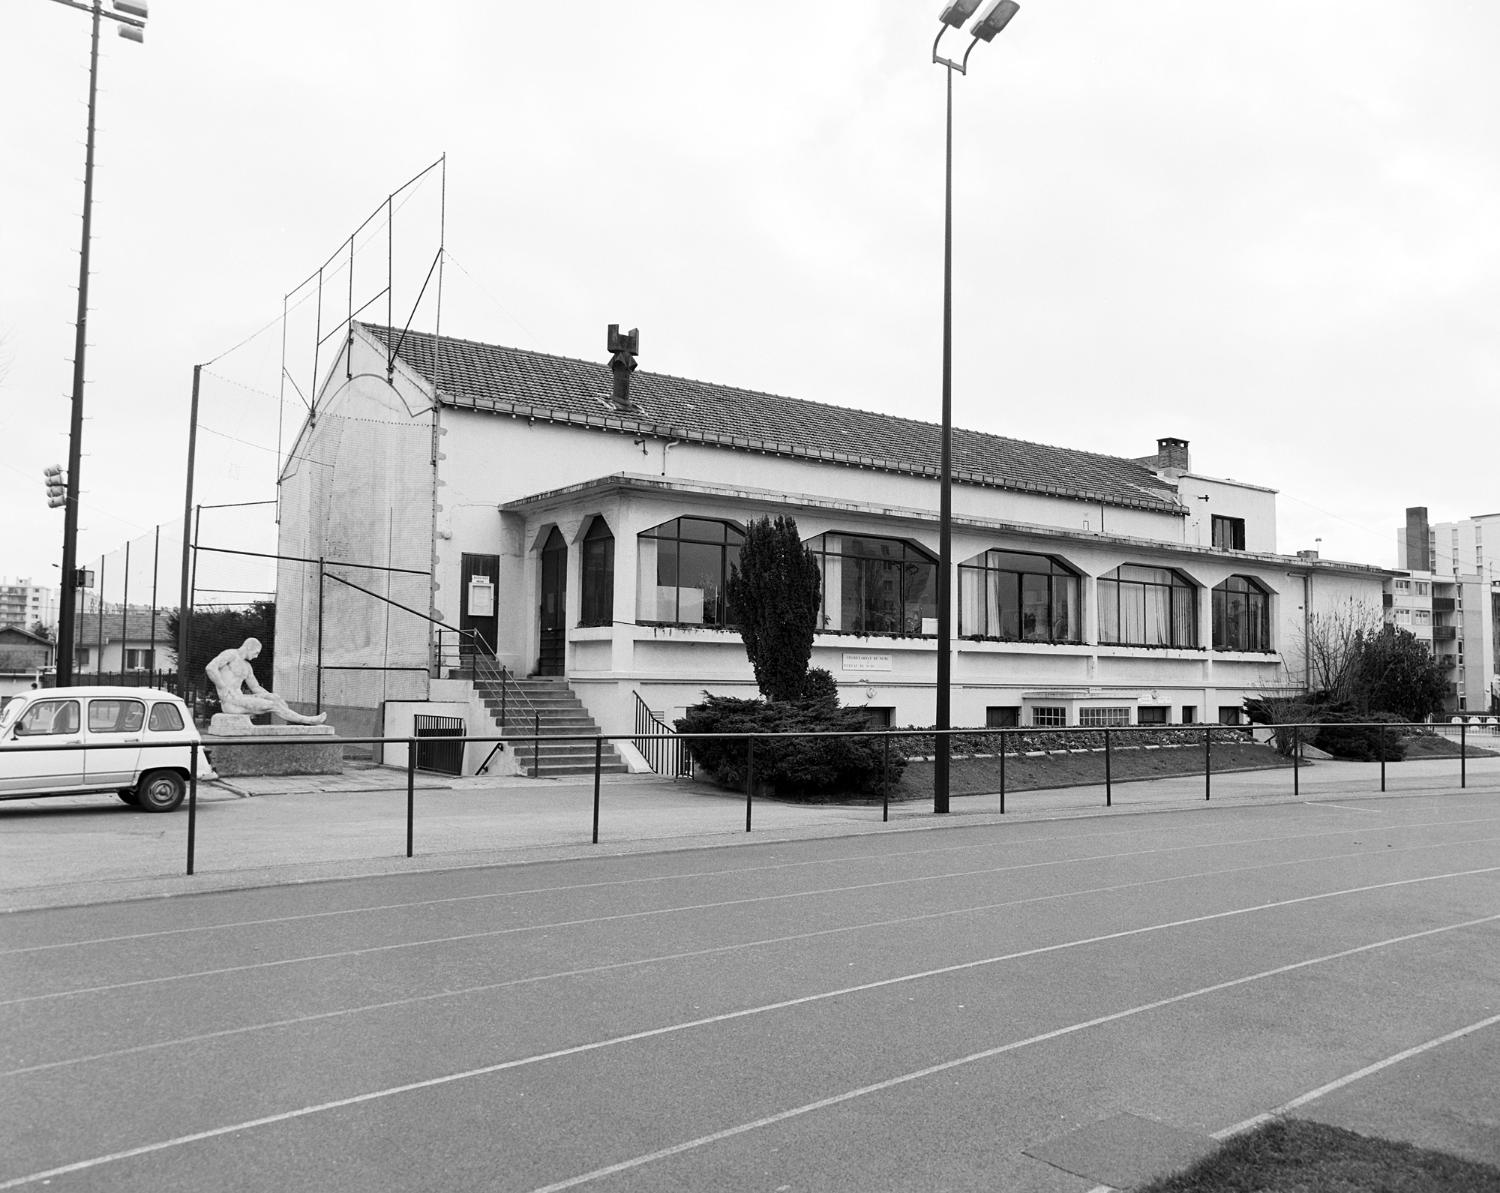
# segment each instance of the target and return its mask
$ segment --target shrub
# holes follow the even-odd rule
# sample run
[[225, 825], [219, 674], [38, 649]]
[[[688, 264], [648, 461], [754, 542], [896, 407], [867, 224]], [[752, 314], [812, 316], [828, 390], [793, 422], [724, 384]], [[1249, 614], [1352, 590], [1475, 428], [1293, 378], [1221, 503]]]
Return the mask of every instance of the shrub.
[[[763, 737], [755, 739], [754, 766], [756, 782], [769, 785], [777, 796], [787, 798], [880, 793], [885, 770], [885, 744], [876, 737], [832, 736], [824, 737]], [[776, 703], [708, 695], [674, 724], [684, 734], [773, 734], [784, 733], [855, 734], [869, 729], [864, 712], [857, 708], [840, 708], [821, 692], [794, 703]], [[687, 742], [693, 760], [715, 783], [742, 790], [747, 780], [748, 740], [720, 738]], [[899, 750], [890, 751], [888, 781], [894, 787], [903, 772], [907, 761]]]
[[1386, 712], [1362, 714], [1346, 705], [1323, 707], [1318, 719], [1324, 723], [1311, 744], [1336, 758], [1363, 761], [1402, 761], [1406, 752], [1406, 733], [1400, 729], [1381, 730], [1380, 724], [1405, 725], [1405, 719]]

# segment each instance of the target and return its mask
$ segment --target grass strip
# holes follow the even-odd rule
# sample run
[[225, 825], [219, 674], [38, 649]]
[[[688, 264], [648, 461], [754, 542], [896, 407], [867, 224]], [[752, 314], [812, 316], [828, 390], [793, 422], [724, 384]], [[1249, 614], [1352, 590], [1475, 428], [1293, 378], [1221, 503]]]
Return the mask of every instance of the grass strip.
[[1133, 1193], [1457, 1193], [1500, 1193], [1500, 1168], [1408, 1144], [1370, 1137], [1308, 1120], [1282, 1117], [1231, 1139], [1216, 1152], [1180, 1173], [1134, 1189]]

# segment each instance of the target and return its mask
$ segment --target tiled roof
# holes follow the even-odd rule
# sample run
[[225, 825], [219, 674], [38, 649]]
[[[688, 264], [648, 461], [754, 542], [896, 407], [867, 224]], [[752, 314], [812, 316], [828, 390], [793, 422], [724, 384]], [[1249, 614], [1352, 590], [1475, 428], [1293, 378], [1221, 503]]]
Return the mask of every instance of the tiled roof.
[[[152, 641], [152, 616], [149, 609], [141, 610], [132, 607], [123, 620], [119, 610], [103, 613], [103, 640], [107, 643], [124, 641], [148, 643]], [[78, 616], [75, 637], [79, 646], [97, 645], [100, 634], [100, 615], [96, 613], [83, 613]], [[169, 610], [158, 609], [155, 620], [155, 644], [171, 645], [173, 641], [169, 633], [167, 621]]]
[[[631, 410], [619, 411], [611, 402], [612, 380], [606, 360], [588, 361], [361, 323], [386, 350], [399, 341], [399, 358], [436, 388], [443, 405], [674, 438], [911, 474], [937, 476], [940, 466], [940, 427], [936, 424], [638, 370], [631, 375]], [[1182, 514], [1175, 488], [1136, 460], [1040, 444], [955, 428], [952, 449], [954, 478], [960, 482]]]

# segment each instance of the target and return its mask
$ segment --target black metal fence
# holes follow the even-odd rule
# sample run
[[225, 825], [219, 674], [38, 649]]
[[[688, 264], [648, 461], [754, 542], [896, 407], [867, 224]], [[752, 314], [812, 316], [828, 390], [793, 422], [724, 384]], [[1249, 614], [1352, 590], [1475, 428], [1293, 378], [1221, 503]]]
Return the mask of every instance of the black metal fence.
[[[1215, 742], [1244, 741], [1254, 732], [1279, 734], [1287, 744], [1292, 796], [1299, 795], [1305, 743], [1322, 725], [1316, 722], [1236, 728], [1210, 724], [1182, 727], [1120, 726], [1086, 730], [1058, 728], [1004, 729], [954, 729], [941, 732], [955, 741], [954, 758], [994, 756], [999, 762], [997, 793], [1000, 814], [1006, 813], [1006, 759], [1034, 752], [1022, 748], [1041, 739], [1067, 735], [1063, 740], [1076, 744], [1081, 733], [1097, 735], [1099, 746], [1065, 745], [1068, 753], [1098, 750], [1103, 758], [1104, 807], [1113, 807], [1114, 780], [1112, 763], [1125, 738], [1152, 735], [1159, 745], [1164, 734], [1201, 743], [1203, 800], [1211, 800], [1214, 788], [1213, 746]], [[939, 731], [884, 729], [852, 733], [807, 733], [689, 735], [681, 734], [583, 734], [549, 740], [586, 740], [594, 743], [592, 844], [599, 844], [603, 745], [606, 741], [645, 742], [660, 740], [689, 745], [694, 741], [742, 741], [745, 747], [744, 832], [751, 833], [757, 792], [756, 754], [789, 739], [873, 738], [882, 757], [879, 786], [881, 821], [889, 821], [893, 755], [912, 761], [904, 742], [920, 747], [934, 743]], [[1365, 723], [1338, 725], [1340, 729], [1366, 729], [1384, 735], [1438, 735], [1458, 739], [1458, 753], [1453, 758], [1459, 788], [1467, 788], [1470, 741], [1477, 736], [1500, 745], [1500, 734], [1488, 727], [1474, 731], [1463, 723], [1442, 726]], [[406, 746], [406, 858], [414, 857], [416, 825], [415, 775], [421, 766], [422, 750], [434, 744], [429, 737], [416, 736], [395, 738], [317, 738], [317, 744], [344, 746]], [[187, 803], [186, 874], [195, 873], [199, 757], [205, 746], [196, 741], [152, 743], [156, 746], [190, 746]], [[4, 753], [141, 749], [140, 744], [11, 744]], [[516, 736], [444, 736], [441, 745], [461, 751], [469, 743], [517, 742]], [[234, 746], [286, 746], [286, 738], [237, 741]], [[1383, 753], [1379, 760], [1379, 791], [1387, 791], [1387, 763]], [[1193, 777], [1191, 771], [1170, 777]]]

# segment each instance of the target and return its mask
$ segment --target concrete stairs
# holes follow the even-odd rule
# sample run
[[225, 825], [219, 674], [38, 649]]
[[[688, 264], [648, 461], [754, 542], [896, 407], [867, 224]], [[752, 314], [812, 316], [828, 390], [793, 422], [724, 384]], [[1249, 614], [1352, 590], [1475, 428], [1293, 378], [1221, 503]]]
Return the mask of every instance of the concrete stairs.
[[[593, 773], [595, 744], [592, 738], [601, 732], [562, 677], [509, 678], [508, 692], [502, 702], [501, 682], [476, 677], [473, 684], [499, 730], [502, 706], [509, 722], [503, 729], [524, 772], [542, 777]], [[602, 773], [627, 773], [628, 769], [611, 742], [605, 741], [600, 768]]]

